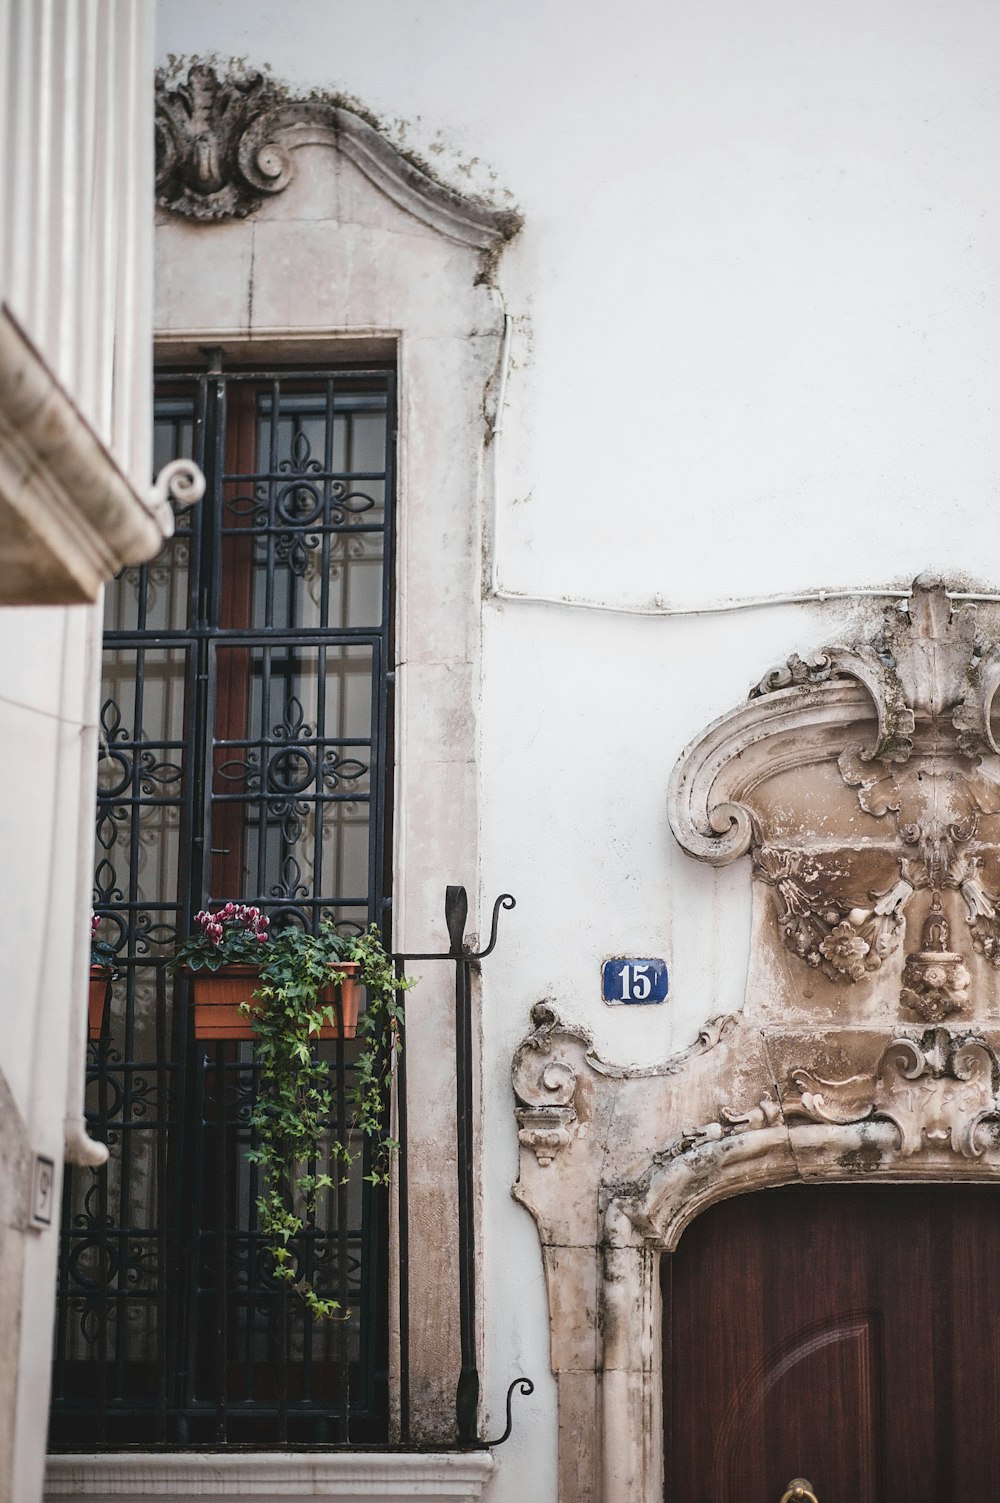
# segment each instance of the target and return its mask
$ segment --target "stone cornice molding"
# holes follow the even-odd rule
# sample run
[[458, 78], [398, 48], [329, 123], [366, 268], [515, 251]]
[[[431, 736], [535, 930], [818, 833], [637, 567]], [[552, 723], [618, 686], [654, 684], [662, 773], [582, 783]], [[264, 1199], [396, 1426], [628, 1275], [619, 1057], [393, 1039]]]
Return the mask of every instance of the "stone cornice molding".
[[199, 471], [187, 461], [175, 463], [146, 498], [133, 486], [5, 305], [0, 308], [0, 604], [71, 604], [95, 600], [103, 583], [126, 565], [140, 563], [154, 556], [175, 526], [169, 495], [186, 504], [199, 499], [205, 485]]
[[433, 178], [405, 156], [361, 116], [337, 102], [321, 99], [288, 100], [260, 76], [220, 79], [212, 68], [199, 64], [191, 68], [186, 81], [171, 88], [159, 77], [156, 90], [157, 202], [167, 211], [204, 222], [245, 217], [257, 210], [266, 198], [282, 192], [294, 178], [293, 152], [301, 146], [322, 144], [340, 151], [389, 199], [437, 232], [471, 248], [489, 251], [511, 239], [522, 225], [516, 212], [480, 204]]

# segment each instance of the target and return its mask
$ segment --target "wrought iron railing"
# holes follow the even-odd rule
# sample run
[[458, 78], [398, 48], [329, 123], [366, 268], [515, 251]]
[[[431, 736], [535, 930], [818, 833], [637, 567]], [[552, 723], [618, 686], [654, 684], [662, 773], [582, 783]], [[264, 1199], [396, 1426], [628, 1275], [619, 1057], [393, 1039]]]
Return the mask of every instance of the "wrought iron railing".
[[[176, 983], [158, 963], [146, 1013], [112, 1009], [100, 1038], [92, 1043], [88, 1070], [90, 1131], [112, 1149], [107, 1169], [66, 1168], [51, 1435], [52, 1449], [145, 1447], [409, 1444], [411, 1440], [409, 1151], [406, 1116], [406, 1032], [420, 1028], [420, 992], [408, 994], [409, 1014], [394, 1074], [399, 1149], [394, 1171], [395, 1229], [390, 1247], [390, 1192], [367, 1181], [363, 1148], [353, 1175], [330, 1191], [294, 1248], [301, 1272], [319, 1291], [336, 1298], [344, 1315], [315, 1322], [295, 1293], [273, 1278], [255, 1209], [257, 1170], [246, 1158], [257, 1077], [250, 1044], [196, 1041], [190, 1023], [186, 981]], [[457, 1192], [458, 1308], [462, 1363], [456, 1379], [456, 1434], [459, 1445], [484, 1445], [478, 1436], [477, 1312], [475, 1299], [473, 970], [496, 946], [500, 911], [515, 906], [508, 894], [496, 899], [487, 946], [475, 953], [465, 943], [466, 890], [450, 886], [446, 895], [447, 952], [399, 955], [397, 965], [441, 961], [455, 966], [455, 1136], [451, 1157]], [[338, 1134], [346, 1132], [351, 1075], [358, 1044], [341, 1039], [319, 1046], [329, 1053]], [[390, 1362], [390, 1330], [397, 1332], [396, 1355]]]

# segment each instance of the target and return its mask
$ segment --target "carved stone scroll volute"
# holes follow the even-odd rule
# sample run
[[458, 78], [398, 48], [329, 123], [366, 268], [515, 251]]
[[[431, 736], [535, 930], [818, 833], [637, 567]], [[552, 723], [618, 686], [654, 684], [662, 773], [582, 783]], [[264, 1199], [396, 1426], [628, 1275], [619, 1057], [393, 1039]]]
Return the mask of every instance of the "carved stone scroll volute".
[[[513, 1082], [518, 1102], [515, 1113], [519, 1128], [518, 1136], [521, 1146], [532, 1149], [540, 1166], [549, 1167], [558, 1152], [570, 1142], [577, 1117], [574, 1101], [578, 1073], [558, 1051], [556, 1035], [564, 1033], [557, 1015], [547, 1003], [540, 1002], [532, 1010], [533, 1031], [520, 1046], [514, 1059]], [[571, 1032], [567, 1035], [588, 1046], [590, 1037], [582, 1032]]]
[[788, 1120], [800, 1117], [835, 1125], [881, 1120], [892, 1122], [899, 1132], [899, 1152], [904, 1158], [929, 1148], [946, 1148], [967, 1158], [979, 1158], [995, 1140], [995, 1134], [983, 1130], [1000, 1119], [1000, 1103], [997, 1092], [1000, 1070], [995, 1052], [982, 1040], [936, 1028], [920, 1039], [895, 1038], [883, 1052], [874, 1078], [855, 1077], [845, 1081], [824, 1080], [804, 1069], [793, 1072], [796, 1095], [790, 1092], [785, 1109]]
[[220, 79], [211, 67], [197, 64], [189, 70], [187, 81], [169, 89], [159, 84], [156, 103], [157, 191], [161, 205], [187, 217], [209, 220], [246, 216], [260, 205], [264, 196], [281, 190], [287, 184], [290, 169], [286, 153], [275, 143], [256, 141], [253, 154], [243, 148], [244, 137], [276, 106], [276, 95], [260, 74]]

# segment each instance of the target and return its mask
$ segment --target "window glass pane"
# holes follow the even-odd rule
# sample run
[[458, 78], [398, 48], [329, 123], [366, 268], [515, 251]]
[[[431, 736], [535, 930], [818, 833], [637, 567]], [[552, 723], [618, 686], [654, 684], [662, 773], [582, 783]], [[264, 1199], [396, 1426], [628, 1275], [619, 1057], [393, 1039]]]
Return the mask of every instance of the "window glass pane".
[[300, 382], [249, 383], [229, 390], [229, 426], [223, 511], [224, 555], [236, 589], [247, 591], [246, 615], [256, 628], [377, 628], [382, 624], [385, 502], [388, 455], [385, 393], [351, 390], [351, 384], [329, 380], [319, 388]]

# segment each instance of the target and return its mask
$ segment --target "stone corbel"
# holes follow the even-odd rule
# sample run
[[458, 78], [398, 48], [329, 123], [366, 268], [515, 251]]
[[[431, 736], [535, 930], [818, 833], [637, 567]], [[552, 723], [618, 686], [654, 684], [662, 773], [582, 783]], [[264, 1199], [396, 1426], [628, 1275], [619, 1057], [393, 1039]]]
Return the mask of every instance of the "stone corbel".
[[550, 1165], [560, 1149], [569, 1144], [572, 1138], [571, 1130], [577, 1120], [575, 1109], [571, 1106], [556, 1106], [520, 1107], [515, 1109], [515, 1116], [519, 1125], [518, 1138], [521, 1146], [533, 1150], [538, 1163], [544, 1168]]

